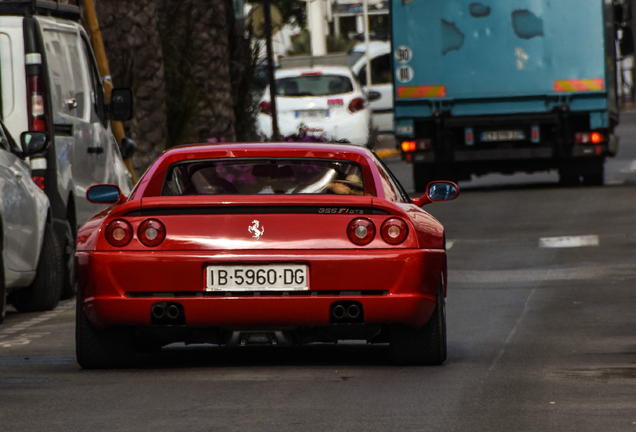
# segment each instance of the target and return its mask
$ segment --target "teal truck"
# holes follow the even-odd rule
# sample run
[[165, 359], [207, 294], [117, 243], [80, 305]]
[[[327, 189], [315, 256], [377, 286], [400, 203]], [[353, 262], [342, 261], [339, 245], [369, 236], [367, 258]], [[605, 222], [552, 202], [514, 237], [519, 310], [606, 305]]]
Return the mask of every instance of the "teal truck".
[[629, 9], [610, 0], [487, 0], [480, 2], [468, 0], [392, 0], [391, 9], [394, 80], [394, 114], [396, 138], [404, 159], [412, 163], [415, 188], [422, 191], [432, 179], [469, 180], [471, 175], [558, 170], [562, 184], [603, 185], [605, 157], [616, 154], [618, 141], [613, 132], [620, 118], [617, 99], [616, 36], [621, 21], [629, 21]]

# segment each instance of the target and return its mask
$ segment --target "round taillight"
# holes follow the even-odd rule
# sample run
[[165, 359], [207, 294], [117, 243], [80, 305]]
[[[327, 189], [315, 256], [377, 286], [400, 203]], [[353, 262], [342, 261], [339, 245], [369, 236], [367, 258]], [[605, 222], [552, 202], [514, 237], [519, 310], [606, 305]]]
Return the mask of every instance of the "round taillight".
[[153, 247], [158, 245], [165, 239], [166, 231], [164, 225], [159, 221], [155, 219], [148, 219], [140, 224], [138, 231], [138, 237], [142, 244], [149, 247]]
[[119, 219], [113, 221], [109, 223], [106, 229], [106, 238], [109, 243], [113, 246], [118, 247], [122, 247], [127, 245], [131, 240], [133, 236], [133, 230], [131, 226], [128, 222], [124, 220]]
[[593, 132], [590, 137], [592, 143], [597, 144], [601, 142], [602, 142], [603, 138], [601, 134], [597, 132]]
[[401, 243], [405, 240], [408, 234], [408, 227], [406, 223], [401, 219], [395, 218], [389, 218], [382, 224], [381, 231], [381, 235], [385, 242], [394, 245]]
[[269, 115], [271, 115], [271, 102], [267, 101], [262, 101], [260, 104], [260, 109], [261, 113]]
[[347, 230], [347, 234], [351, 242], [358, 245], [366, 245], [370, 243], [373, 239], [375, 235], [375, 227], [372, 221], [368, 219], [362, 218], [358, 218], [351, 221], [348, 226]]
[[361, 110], [365, 108], [366, 104], [366, 101], [362, 98], [355, 98], [349, 103], [348, 110], [352, 113], [354, 113]]

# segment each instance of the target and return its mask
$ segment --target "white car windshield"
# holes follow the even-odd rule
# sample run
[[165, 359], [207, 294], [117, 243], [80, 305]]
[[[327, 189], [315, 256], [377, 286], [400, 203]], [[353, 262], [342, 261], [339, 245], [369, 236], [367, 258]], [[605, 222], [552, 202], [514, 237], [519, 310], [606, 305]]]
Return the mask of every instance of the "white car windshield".
[[276, 79], [277, 89], [277, 94], [280, 96], [300, 97], [305, 96], [326, 96], [353, 92], [353, 85], [349, 77], [338, 75], [327, 75], [318, 73]]

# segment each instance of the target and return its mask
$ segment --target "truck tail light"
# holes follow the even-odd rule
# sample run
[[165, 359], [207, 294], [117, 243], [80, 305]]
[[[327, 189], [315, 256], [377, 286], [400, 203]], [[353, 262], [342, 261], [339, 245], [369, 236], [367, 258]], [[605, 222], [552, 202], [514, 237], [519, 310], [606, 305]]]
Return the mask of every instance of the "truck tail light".
[[141, 223], [138, 229], [138, 237], [142, 244], [149, 247], [153, 247], [158, 245], [165, 239], [166, 233], [165, 226], [159, 221], [155, 219], [149, 219]]
[[262, 101], [260, 104], [260, 112], [267, 115], [271, 115], [271, 102], [267, 101]]
[[417, 150], [428, 150], [432, 149], [432, 139], [422, 139], [420, 140], [402, 141], [401, 146], [403, 152], [411, 152]]
[[109, 223], [107, 227], [105, 232], [107, 241], [113, 246], [117, 247], [121, 247], [125, 246], [132, 240], [133, 234], [133, 230], [130, 224], [126, 221], [121, 219], [117, 219]]
[[602, 133], [598, 132], [584, 132], [580, 133], [575, 133], [575, 144], [589, 145], [598, 144], [605, 141], [605, 137]]
[[363, 246], [369, 244], [373, 239], [375, 235], [375, 226], [371, 220], [364, 218], [356, 218], [350, 222], [347, 228], [347, 234], [351, 242], [357, 245]]
[[355, 98], [349, 103], [348, 110], [352, 113], [354, 113], [361, 110], [365, 108], [366, 104], [365, 100], [362, 98]]
[[47, 131], [49, 124], [48, 99], [48, 95], [44, 79], [40, 76], [27, 76], [27, 97], [29, 130], [38, 131]]
[[416, 142], [414, 141], [403, 141], [401, 144], [401, 145], [403, 152], [411, 152], [416, 150], [417, 146]]
[[406, 238], [408, 234], [408, 227], [406, 223], [401, 219], [397, 218], [390, 218], [383, 223], [381, 227], [381, 234], [384, 241], [390, 244], [395, 245], [403, 242]]

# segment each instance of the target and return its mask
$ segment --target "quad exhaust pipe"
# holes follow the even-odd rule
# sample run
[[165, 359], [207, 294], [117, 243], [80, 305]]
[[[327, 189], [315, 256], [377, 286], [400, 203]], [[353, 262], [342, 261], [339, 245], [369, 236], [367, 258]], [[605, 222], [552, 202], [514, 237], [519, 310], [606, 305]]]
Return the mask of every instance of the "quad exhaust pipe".
[[364, 321], [362, 304], [356, 301], [339, 301], [332, 304], [330, 308], [330, 323], [335, 324], [342, 324], [363, 323]]
[[151, 305], [151, 321], [153, 325], [185, 325], [185, 314], [183, 306], [179, 303], [167, 302], [159, 302]]

